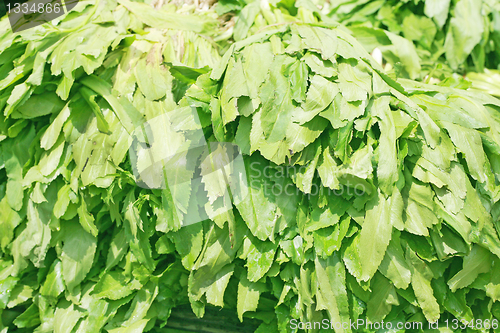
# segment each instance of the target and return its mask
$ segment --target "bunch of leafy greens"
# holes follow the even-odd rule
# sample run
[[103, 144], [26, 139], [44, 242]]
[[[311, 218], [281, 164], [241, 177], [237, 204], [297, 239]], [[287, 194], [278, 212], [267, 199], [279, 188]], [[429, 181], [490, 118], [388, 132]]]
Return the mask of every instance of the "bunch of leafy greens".
[[[326, 28], [303, 22], [275, 27], [234, 44], [208, 78], [201, 76], [197, 85], [206, 91], [215, 90], [210, 101], [214, 134], [219, 141], [235, 141], [247, 155], [250, 199], [235, 208], [250, 231], [248, 249], [244, 245], [239, 258], [247, 260], [247, 270], [239, 279], [246, 281], [239, 290], [238, 301], [247, 296], [246, 283], [257, 293], [253, 302], [241, 302], [240, 312], [255, 308], [258, 294], [272, 293], [279, 300], [275, 309], [280, 324], [280, 316], [308, 321], [348, 322], [360, 318], [376, 322], [434, 321], [456, 318], [469, 321], [473, 318], [490, 319], [497, 308], [498, 286], [494, 271], [499, 265], [500, 243], [496, 229], [499, 213], [498, 163], [500, 150], [498, 113], [500, 102], [490, 96], [402, 79], [396, 82], [389, 77], [352, 36], [340, 28]], [[205, 301], [202, 291], [190, 289], [192, 298]], [[233, 268], [229, 257], [220, 271]]]
[[[447, 0], [365, 0], [345, 1], [301, 0], [297, 2], [309, 10], [323, 22], [333, 21], [342, 23], [349, 28], [352, 33], [368, 52], [378, 49], [382, 53], [384, 62], [389, 64], [388, 73], [403, 77], [420, 80], [428, 76], [444, 80], [454, 72], [464, 73], [472, 71], [482, 72], [484, 68], [498, 69], [500, 65], [500, 5], [498, 1], [464, 0], [455, 1]], [[238, 18], [235, 29], [235, 39], [241, 38], [244, 27], [250, 27], [251, 32], [258, 30], [275, 17], [273, 13], [280, 12], [279, 16], [284, 17], [297, 12], [293, 1], [269, 1], [268, 9], [258, 10], [261, 5], [259, 1], [245, 1], [221, 0], [217, 8], [219, 12], [236, 12]]]
[[137, 125], [158, 113], [174, 109], [196, 77], [218, 63], [220, 56], [211, 39], [218, 29], [217, 17], [212, 11], [196, 12], [193, 8], [180, 10], [168, 4], [159, 11], [146, 4], [124, 1], [81, 1], [74, 10], [59, 21], [13, 34], [5, 17], [1, 20], [0, 55], [0, 102], [2, 109], [0, 128], [1, 171], [0, 210], [0, 332], [7, 332], [116, 332], [144, 331], [165, 323], [174, 305], [188, 303], [187, 288], [189, 261], [182, 262], [173, 252], [185, 253], [184, 238], [197, 236], [184, 231], [161, 238], [165, 235], [154, 230], [163, 206], [161, 193], [144, 190], [136, 186], [128, 159], [129, 135]]
[[371, 52], [375, 47], [381, 49], [387, 61], [393, 65], [400, 59], [403, 69], [408, 70], [408, 65], [404, 59], [411, 48], [407, 41], [413, 42], [420, 60], [421, 69], [417, 63], [411, 66], [408, 73], [414, 78], [422, 78], [427, 75], [443, 79], [450, 75], [451, 70], [463, 73], [471, 71], [482, 72], [484, 68], [498, 69], [500, 62], [500, 5], [497, 1], [465, 0], [453, 1], [449, 0], [381, 1], [365, 1], [361, 0], [329, 4], [319, 0], [317, 4], [323, 5], [323, 11], [330, 17], [349, 26], [354, 33], [359, 36], [358, 40]]
[[[438, 86], [398, 77], [420, 77], [417, 69], [411, 74], [413, 55], [396, 54], [404, 69], [389, 74], [371, 57], [355, 29], [348, 30], [307, 1], [271, 3], [224, 1], [217, 5], [217, 14], [239, 11], [230, 37], [237, 42], [230, 44], [213, 10], [201, 12], [168, 4], [155, 9], [144, 3], [121, 1], [80, 2], [77, 8], [59, 21], [15, 34], [9, 32], [7, 19], [0, 21], [4, 33], [0, 38], [0, 101], [3, 111], [0, 129], [0, 332], [168, 332], [169, 315], [178, 304], [189, 304], [199, 318], [211, 306], [235, 309], [238, 319], [255, 318], [261, 322], [257, 332], [291, 332], [290, 320], [343, 323], [359, 319], [390, 322], [464, 320], [500, 320], [500, 241], [498, 235], [500, 211], [500, 135], [499, 100], [486, 94], [449, 86], [464, 85], [453, 78]], [[237, 143], [244, 155], [248, 187], [245, 200], [237, 203], [225, 214], [181, 228], [172, 218], [168, 190], [138, 188], [128, 154], [130, 134], [141, 124], [167, 112], [175, 117], [182, 107], [196, 108], [207, 140]], [[209, 177], [203, 180], [205, 189], [217, 198], [219, 184]], [[395, 34], [372, 28], [392, 40], [411, 42]], [[354, 330], [336, 325], [335, 332], [350, 332]], [[355, 332], [374, 331], [360, 326]], [[398, 46], [390, 52], [409, 50]], [[218, 48], [227, 49], [221, 59]]]

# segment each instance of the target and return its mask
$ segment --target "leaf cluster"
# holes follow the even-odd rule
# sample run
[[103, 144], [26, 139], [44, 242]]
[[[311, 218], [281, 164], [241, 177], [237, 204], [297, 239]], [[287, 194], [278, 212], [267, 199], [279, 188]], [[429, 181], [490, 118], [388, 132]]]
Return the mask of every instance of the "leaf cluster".
[[[213, 9], [200, 11], [194, 7], [122, 1], [84, 1], [60, 20], [15, 34], [8, 32], [8, 20], [1, 19], [0, 54], [0, 235], [0, 332], [168, 332], [172, 311], [187, 303], [198, 318], [211, 313], [211, 307], [232, 309], [239, 321], [258, 320], [257, 332], [291, 332], [290, 319], [307, 322], [363, 320], [392, 322], [499, 319], [500, 215], [500, 101], [490, 95], [468, 89], [470, 84], [450, 74], [438, 86], [420, 82], [426, 62], [439, 61], [452, 70], [468, 64], [480, 39], [463, 55], [434, 52], [445, 37], [412, 38], [399, 28], [405, 19], [413, 34], [433, 29], [419, 11], [421, 1], [405, 2], [393, 9], [390, 1], [347, 2], [335, 8], [307, 1], [256, 2], [222, 1]], [[188, 141], [190, 126], [201, 126], [207, 143], [224, 142], [239, 145], [246, 171], [245, 199], [229, 203], [230, 210], [204, 210], [210, 216], [200, 223], [182, 226], [198, 190], [205, 191], [210, 203], [225, 202], [225, 190], [219, 178], [207, 176], [178, 189], [142, 189], [133, 170], [144, 165], [145, 159], [132, 160], [128, 153], [134, 131], [162, 114], [181, 123], [170, 123], [155, 141], [181, 146]], [[423, 12], [457, 41], [455, 23], [478, 8], [475, 1], [453, 1], [450, 21], [424, 9], [436, 2], [426, 1]], [[382, 65], [368, 53], [378, 47], [397, 71]], [[235, 27], [224, 27], [217, 17], [236, 14]], [[194, 125], [186, 110], [195, 110], [200, 121]], [[203, 168], [217, 152], [213, 151], [198, 164]], [[172, 135], [172, 127], [183, 125], [187, 130]], [[359, 24], [360, 15], [368, 16], [368, 23]], [[175, 215], [175, 207], [183, 207], [183, 216]], [[494, 10], [482, 18], [494, 21]], [[497, 58], [486, 49], [489, 63]], [[379, 21], [379, 15], [397, 18]], [[468, 3], [474, 10], [463, 12]], [[193, 177], [188, 172], [177, 177]]]

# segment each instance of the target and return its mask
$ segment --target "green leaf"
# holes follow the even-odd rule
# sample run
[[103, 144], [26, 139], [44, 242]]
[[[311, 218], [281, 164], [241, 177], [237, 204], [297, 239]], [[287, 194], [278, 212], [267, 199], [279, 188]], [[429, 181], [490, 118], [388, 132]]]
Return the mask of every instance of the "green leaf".
[[[417, 96], [412, 96], [412, 100], [416, 101], [418, 104], [426, 106], [426, 111], [433, 120], [437, 122], [444, 121], [452, 123], [467, 128], [473, 128], [478, 129], [488, 127], [487, 122], [489, 121], [480, 116], [483, 110], [477, 110], [473, 113], [469, 111], [475, 108], [480, 109], [472, 103], [467, 103], [467, 99], [463, 97], [459, 100], [455, 98], [451, 98], [445, 101], [441, 101], [422, 94]], [[464, 106], [468, 111], [463, 110]]]
[[454, 15], [450, 21], [450, 27], [447, 34], [444, 46], [446, 53], [446, 57], [451, 67], [455, 69], [461, 64], [462, 64], [473, 49], [481, 40], [484, 28], [483, 19], [481, 12], [481, 1], [475, 0], [459, 0], [455, 6], [454, 11]]
[[464, 257], [463, 265], [463, 269], [457, 273], [448, 281], [448, 285], [451, 291], [454, 292], [459, 289], [469, 286], [477, 277], [481, 273], [488, 272], [491, 267], [491, 262], [490, 253], [485, 249], [477, 245], [472, 247], [470, 254]]
[[248, 279], [252, 282], [256, 282], [262, 278], [269, 270], [273, 264], [277, 245], [270, 242], [263, 242], [253, 237], [245, 239], [244, 246], [249, 243], [248, 249], [245, 249], [244, 259], [247, 261], [245, 265], [248, 269]]
[[484, 224], [481, 232], [479, 231], [478, 226], [473, 224], [471, 230], [470, 237], [470, 241], [478, 244], [483, 246], [498, 257], [500, 257], [500, 240], [497, 234], [492, 222], [487, 219]]
[[[17, 283], [10, 293], [9, 297], [9, 301], [7, 304], [7, 308], [12, 308], [24, 303], [28, 300], [34, 297], [35, 290], [34, 290], [36, 286], [30, 280], [27, 284]], [[11, 279], [6, 279], [9, 280]]]
[[391, 312], [392, 306], [396, 306], [400, 304], [397, 295], [396, 290], [389, 280], [380, 274], [376, 274], [373, 278], [371, 283], [371, 287], [373, 291], [370, 298], [369, 302], [367, 304], [367, 319], [373, 322], [381, 322]]
[[296, 235], [293, 239], [285, 240], [280, 241], [280, 246], [287, 257], [292, 259], [293, 263], [300, 265], [304, 264], [305, 260], [304, 253], [304, 239], [300, 235]]
[[498, 301], [500, 298], [500, 280], [499, 269], [500, 267], [498, 259], [494, 259], [491, 271], [491, 279], [489, 283], [485, 286], [486, 291], [486, 295], [491, 298], [494, 302]]
[[260, 97], [262, 101], [261, 117], [262, 127], [265, 139], [271, 143], [284, 139], [290, 122], [291, 114], [293, 107], [291, 100], [291, 88], [288, 80], [281, 71], [279, 66], [285, 59], [281, 56], [276, 58], [269, 72], [269, 76], [261, 88]]
[[202, 249], [204, 236], [203, 231], [203, 227], [201, 223], [197, 223], [187, 226], [186, 226], [171, 234], [170, 236], [173, 240], [177, 252], [181, 257], [183, 266], [188, 270], [192, 270], [194, 264], [200, 253]]
[[28, 222], [25, 228], [21, 233], [14, 241], [13, 246], [13, 253], [15, 264], [16, 266], [21, 267], [25, 266], [24, 259], [30, 259], [35, 266], [35, 267], [39, 267], [43, 264], [47, 252], [49, 248], [50, 241], [52, 236], [49, 224], [52, 215], [50, 211], [44, 210], [47, 208], [51, 209], [45, 205], [37, 205], [29, 198], [27, 208], [27, 214]]
[[14, 232], [15, 228], [19, 225], [22, 220], [22, 215], [11, 208], [8, 202], [7, 196], [4, 196], [0, 202], [0, 245], [3, 251], [6, 246], [10, 244], [14, 236]]
[[245, 198], [239, 203], [235, 205], [250, 230], [254, 236], [263, 241], [271, 238], [274, 232], [274, 228], [276, 221], [276, 211], [277, 207], [275, 203], [274, 195], [268, 190], [272, 184], [270, 180], [266, 177], [262, 177], [263, 170], [270, 165], [263, 159], [253, 155], [252, 158], [245, 159], [245, 168], [247, 175], [247, 182], [248, 186], [243, 188], [242, 198]]
[[249, 96], [250, 94], [246, 77], [243, 68], [243, 66], [240, 60], [234, 61], [234, 59], [230, 59], [224, 80], [224, 88], [221, 93], [221, 100], [222, 122], [225, 125], [237, 118], [239, 105], [237, 106], [238, 101], [237, 98], [243, 96]]
[[34, 95], [21, 105], [19, 105], [16, 109], [11, 115], [14, 119], [20, 118], [29, 119], [38, 117], [43, 116], [48, 114], [57, 113], [64, 107], [64, 103], [56, 94], [52, 93], [46, 93], [42, 95]]
[[418, 119], [420, 127], [423, 130], [426, 142], [429, 145], [434, 149], [438, 144], [440, 140], [440, 129], [437, 125], [423, 109], [410, 99], [396, 89], [397, 90], [391, 90], [392, 94], [406, 104], [416, 114], [411, 114], [412, 117]]
[[[57, 200], [54, 206], [54, 216], [58, 218], [61, 218], [65, 213], [67, 209], [70, 202], [70, 196], [71, 186], [68, 184], [63, 185], [58, 191], [57, 196]], [[79, 210], [85, 209], [81, 207], [80, 206]]]
[[137, 16], [136, 17], [147, 25], [159, 29], [169, 29], [193, 31], [199, 33], [203, 33], [210, 34], [214, 32], [217, 24], [215, 20], [206, 16], [196, 15], [185, 15], [178, 13], [172, 13], [162, 10], [153, 9], [148, 5], [144, 3], [131, 2], [127, 0], [121, 0], [118, 2], [124, 6]]
[[162, 60], [161, 59], [160, 50], [154, 47], [147, 56], [139, 60], [134, 68], [136, 80], [139, 87], [147, 99], [152, 100], [158, 100], [164, 97], [166, 93], [172, 91], [172, 80], [173, 78], [168, 69], [163, 65], [161, 65]]
[[[404, 18], [403, 23], [403, 30], [405, 38], [415, 41], [419, 42], [428, 49], [430, 48], [434, 40], [437, 31], [436, 24], [432, 20], [427, 17], [419, 16], [411, 14]], [[429, 8], [427, 6], [424, 11]], [[426, 6], [428, 2], [430, 1], [426, 1]]]
[[360, 236], [357, 232], [350, 240], [350, 243], [348, 239], [342, 258], [346, 267], [351, 275], [355, 277], [359, 284], [362, 282], [362, 275], [361, 271], [362, 269], [361, 264], [361, 260], [359, 252], [360, 240]]
[[120, 262], [124, 255], [125, 255], [128, 248], [127, 240], [124, 229], [120, 229], [114, 236], [109, 246], [109, 250], [106, 259], [106, 271], [113, 267]]
[[379, 141], [378, 153], [379, 157], [379, 161], [377, 169], [377, 176], [381, 190], [387, 195], [392, 194], [393, 185], [398, 180], [398, 168], [396, 133], [395, 125], [389, 105], [389, 98], [384, 96], [376, 99], [372, 107], [372, 113], [380, 119], [379, 123], [381, 134]]
[[259, 4], [255, 2], [251, 2], [243, 8], [238, 16], [238, 20], [236, 22], [234, 29], [234, 37], [235, 41], [239, 41], [247, 37], [249, 30], [253, 23], [260, 10]]
[[219, 80], [222, 76], [226, 70], [229, 60], [233, 54], [235, 48], [233, 43], [224, 54], [222, 58], [218, 64], [213, 69], [210, 76], [210, 79], [215, 80]]
[[131, 284], [128, 280], [123, 274], [117, 271], [112, 271], [114, 272], [105, 273], [101, 278], [94, 288], [92, 294], [99, 298], [106, 298], [112, 300], [117, 300], [125, 297], [131, 294], [134, 289], [139, 289], [142, 285], [135, 279]]
[[405, 70], [408, 74], [411, 79], [415, 79], [419, 77], [421, 69], [420, 60], [415, 47], [412, 42], [404, 38], [389, 32], [385, 32], [393, 44], [396, 52]]
[[384, 258], [379, 267], [379, 271], [394, 284], [395, 287], [399, 289], [406, 289], [409, 285], [411, 281], [411, 272], [409, 267], [405, 259], [404, 255], [399, 239], [399, 232], [394, 232], [391, 240], [389, 244]]
[[105, 120], [101, 110], [97, 103], [95, 102], [95, 98], [97, 95], [91, 90], [85, 87], [81, 87], [80, 91], [85, 100], [92, 110], [97, 120], [97, 126], [100, 132], [108, 134], [109, 132], [109, 125], [106, 120]]
[[47, 150], [51, 148], [56, 142], [58, 138], [62, 128], [69, 116], [71, 111], [67, 103], [66, 105], [57, 116], [47, 129], [41, 138], [40, 146]]
[[222, 270], [217, 273], [214, 283], [206, 289], [206, 294], [207, 302], [215, 306], [224, 307], [224, 294], [230, 279], [234, 272], [234, 265], [226, 265]]
[[19, 279], [15, 277], [11, 276], [3, 277], [2, 275], [2, 279], [0, 282], [0, 290], [2, 293], [0, 299], [0, 308], [5, 309], [9, 301], [10, 296], [14, 287], [15, 287], [18, 282]]
[[298, 33], [302, 38], [304, 45], [309, 49], [319, 52], [321, 55], [323, 60], [327, 60], [332, 59], [337, 52], [337, 43], [338, 38], [334, 30], [329, 30], [327, 29], [314, 27], [306, 25], [296, 25], [291, 29], [296, 29]]
[[495, 192], [493, 182], [494, 178], [483, 148], [481, 138], [478, 132], [472, 129], [468, 129], [448, 122], [443, 122], [444, 127], [445, 127], [450, 135], [451, 139], [455, 145], [461, 152], [465, 154], [465, 160], [467, 161], [467, 165], [473, 178], [480, 182], [485, 184], [487, 188], [494, 193]]
[[47, 152], [43, 152], [38, 165], [39, 170], [42, 175], [47, 176], [51, 175], [57, 168], [59, 166], [60, 160], [63, 154], [65, 146], [65, 142], [61, 136], [57, 142], [56, 141], [55, 147], [51, 150]]
[[338, 166], [334, 159], [332, 157], [330, 153], [330, 147], [326, 147], [322, 154], [323, 158], [319, 165], [317, 169], [322, 182], [323, 186], [327, 187], [333, 190], [338, 189], [340, 184], [338, 177], [341, 174], [337, 174]]
[[139, 113], [129, 101], [123, 98], [118, 98], [111, 93], [111, 85], [105, 81], [95, 76], [91, 75], [91, 76], [86, 77], [80, 81], [82, 84], [96, 92], [104, 98], [110, 105], [123, 126], [130, 135], [135, 129], [140, 127], [145, 121], [141, 113]]
[[76, 308], [75, 310], [74, 304], [71, 304], [66, 307], [57, 307], [57, 308], [54, 314], [54, 333], [70, 333], [73, 329], [77, 323], [80, 318], [83, 317], [84, 313]]
[[[5, 107], [4, 114], [7, 117], [11, 116], [20, 104], [22, 104], [28, 100], [32, 94], [34, 90], [32, 86], [25, 82], [20, 84], [16, 85], [12, 92], [7, 101], [7, 106]], [[38, 112], [41, 112], [44, 116], [46, 111], [51, 111], [51, 107], [47, 107], [49, 108], [36, 109], [34, 117], [36, 117]], [[38, 95], [34, 97], [34, 105], [44, 100]], [[25, 112], [27, 112], [27, 117], [31, 118], [30, 114], [31, 108], [25, 108]], [[19, 112], [16, 118], [23, 118], [21, 113]], [[48, 104], [50, 105], [53, 104], [49, 98]], [[58, 98], [54, 93], [55, 98]], [[13, 115], [16, 116], [16, 114]]]
[[[311, 82], [307, 94], [306, 101], [302, 104], [302, 108], [305, 114], [301, 115], [297, 111], [291, 116], [295, 123], [303, 124], [311, 120], [331, 103], [339, 90], [338, 86], [319, 75], [314, 75], [310, 80]], [[300, 116], [300, 118], [296, 118], [297, 112]]]
[[372, 177], [373, 169], [371, 159], [372, 159], [373, 151], [371, 146], [367, 145], [352, 154], [347, 162], [343, 164], [338, 173], [341, 184], [351, 187], [358, 188], [364, 192], [371, 193], [373, 187], [367, 180]]
[[87, 292], [82, 298], [82, 305], [88, 313], [88, 316], [79, 323], [76, 333], [83, 333], [89, 331], [93, 331], [101, 329], [109, 318], [115, 315], [119, 307], [130, 301], [130, 298], [111, 303], [96, 298], [89, 295], [91, 292]]
[[133, 192], [130, 192], [130, 200], [128, 205], [124, 207], [125, 213], [124, 225], [126, 237], [130, 247], [130, 249], [139, 262], [149, 271], [153, 271], [155, 267], [155, 264], [152, 257], [152, 251], [149, 238], [151, 234], [150, 229], [149, 221], [145, 219], [141, 216], [137, 207], [137, 201], [134, 201]]
[[446, 21], [448, 17], [449, 8], [450, 4], [450, 0], [425, 0], [424, 14], [433, 19], [434, 18], [439, 28], [442, 28]]
[[81, 197], [81, 202], [80, 206], [77, 211], [79, 217], [79, 221], [84, 230], [89, 233], [95, 237], [97, 237], [98, 233], [98, 230], [94, 223], [94, 218], [87, 210], [87, 206], [84, 199], [83, 194]]
[[302, 58], [301, 61], [305, 62], [310, 69], [316, 74], [328, 78], [330, 78], [338, 74], [336, 67], [332, 61], [328, 60], [324, 60], [319, 57], [316, 53], [308, 51]]
[[80, 225], [75, 222], [69, 222], [65, 224], [62, 252], [61, 257], [63, 278], [69, 290], [72, 290], [82, 282], [92, 267], [92, 265], [97, 246], [97, 242], [96, 238], [84, 230]]
[[433, 225], [438, 224], [438, 219], [435, 212], [433, 200], [433, 194], [430, 186], [425, 186], [419, 185], [415, 182], [411, 184], [409, 192], [409, 197], [406, 204], [405, 215], [406, 219], [405, 224], [405, 229], [410, 232], [419, 235], [427, 236], [429, 235], [428, 231]]
[[410, 247], [406, 247], [406, 259], [410, 267], [412, 276], [411, 279], [411, 285], [418, 301], [418, 303], [424, 314], [426, 319], [430, 322], [434, 322], [438, 320], [440, 316], [440, 309], [431, 286], [431, 281], [433, 276], [432, 272], [425, 262], [418, 257], [416, 253], [414, 253]]
[[296, 60], [295, 62], [288, 67], [288, 74], [285, 74], [289, 77], [290, 81], [292, 95], [292, 99], [298, 103], [300, 103], [304, 101], [306, 97], [308, 70], [306, 64], [300, 61]]
[[371, 78], [369, 74], [361, 70], [357, 67], [354, 67], [346, 63], [339, 63], [339, 89], [342, 95], [348, 102], [363, 101], [367, 99], [368, 95], [371, 95]]
[[146, 285], [137, 292], [126, 314], [126, 320], [121, 324], [121, 328], [113, 330], [110, 330], [110, 332], [118, 332], [122, 333], [127, 332], [140, 332], [144, 329], [144, 325], [150, 320], [147, 318], [148, 310], [150, 309], [153, 302], [158, 294], [158, 285], [150, 280]]
[[315, 250], [318, 256], [323, 258], [327, 258], [331, 256], [335, 251], [339, 251], [341, 247], [343, 240], [347, 233], [349, 226], [350, 218], [345, 218], [339, 223], [333, 226], [320, 229], [313, 232]]
[[201, 68], [193, 68], [188, 66], [176, 65], [170, 65], [170, 72], [174, 78], [189, 84], [194, 84], [200, 76], [205, 74], [209, 72], [208, 66]]
[[455, 316], [457, 319], [462, 320], [469, 321], [473, 320], [473, 314], [466, 301], [466, 295], [468, 291], [467, 289], [462, 289], [455, 292], [451, 292], [448, 287], [443, 278], [432, 281], [432, 286], [435, 292], [436, 297], [439, 303], [443, 305], [445, 309]]
[[316, 168], [318, 161], [319, 157], [321, 154], [321, 145], [317, 144], [315, 148], [314, 144], [305, 149], [311, 148], [310, 152], [315, 152], [313, 160], [304, 168], [304, 171], [300, 170], [292, 175], [292, 179], [299, 189], [306, 194], [310, 194], [312, 186], [314, 175], [315, 177]]
[[272, 52], [271, 45], [268, 41], [263, 43], [255, 43], [250, 45], [242, 50], [243, 59], [243, 69], [246, 80], [248, 80], [246, 85], [248, 90], [248, 95], [252, 100], [258, 98], [258, 92], [261, 85], [265, 80], [271, 66], [273, 62], [274, 56]]
[[[327, 311], [331, 321], [334, 322], [349, 322], [349, 306], [347, 296], [345, 280], [345, 269], [343, 264], [339, 257], [338, 252], [324, 260], [318, 257], [315, 258], [315, 264], [317, 279], [317, 281], [323, 302], [323, 308]], [[351, 330], [342, 328], [339, 332], [351, 332]]]
[[10, 144], [10, 149], [3, 150], [3, 157], [8, 178], [6, 186], [6, 195], [8, 203], [14, 210], [19, 211], [23, 204], [23, 199], [24, 195], [22, 186], [23, 172], [22, 168], [28, 160], [29, 157], [26, 153], [35, 136], [35, 130], [33, 126], [30, 126], [30, 128], [23, 131], [21, 137]]
[[469, 249], [466, 243], [460, 236], [453, 232], [446, 226], [441, 226], [441, 230], [437, 232], [433, 230], [431, 233], [431, 237], [439, 259], [444, 260], [452, 256], [457, 255], [463, 255], [467, 253]]
[[62, 263], [60, 260], [56, 259], [52, 265], [51, 264], [50, 270], [45, 280], [45, 281], [40, 289], [40, 294], [46, 297], [56, 299], [65, 289], [65, 285], [63, 280]]
[[224, 198], [229, 197], [231, 189], [229, 184], [233, 179], [233, 164], [231, 160], [229, 149], [227, 146], [222, 145], [218, 145], [215, 149], [202, 156], [200, 167], [202, 171], [202, 177], [201, 181], [204, 185], [204, 187], [208, 194], [208, 200], [211, 205], [219, 198]]
[[243, 315], [245, 312], [258, 310], [257, 309], [261, 292], [265, 291], [263, 287], [260, 282], [251, 282], [246, 278], [245, 273], [242, 273], [238, 284], [237, 305], [238, 318], [243, 323]]
[[40, 324], [40, 318], [39, 311], [38, 307], [34, 304], [31, 304], [22, 314], [17, 317], [16, 318], [13, 323], [19, 328], [28, 328], [36, 326]]
[[393, 225], [391, 222], [391, 202], [383, 197], [383, 195], [379, 193], [378, 197], [371, 201], [367, 207], [365, 218], [360, 234], [359, 246], [358, 250], [360, 258], [361, 270], [361, 280], [366, 281], [370, 280], [376, 271], [383, 259], [391, 238]]
[[[350, 203], [342, 198], [341, 196], [334, 196], [329, 193], [325, 195], [325, 199], [328, 198], [326, 202], [324, 207], [319, 207], [311, 208], [310, 216], [308, 219], [304, 228], [307, 231], [314, 231], [337, 224], [341, 219], [343, 223], [345, 222], [343, 216], [350, 206]], [[349, 225], [349, 221], [347, 221], [347, 225]]]
[[215, 283], [219, 283], [216, 288], [223, 286], [227, 282], [217, 282], [220, 281], [226, 281], [230, 270], [226, 266], [234, 260], [237, 250], [241, 245], [241, 238], [243, 234], [244, 222], [237, 218], [236, 230], [234, 232], [234, 240], [232, 243], [229, 233], [228, 227], [221, 229], [214, 224], [210, 227], [210, 231], [207, 234], [204, 246], [200, 255], [194, 265], [189, 276], [188, 293], [191, 302], [198, 301], [211, 287]]

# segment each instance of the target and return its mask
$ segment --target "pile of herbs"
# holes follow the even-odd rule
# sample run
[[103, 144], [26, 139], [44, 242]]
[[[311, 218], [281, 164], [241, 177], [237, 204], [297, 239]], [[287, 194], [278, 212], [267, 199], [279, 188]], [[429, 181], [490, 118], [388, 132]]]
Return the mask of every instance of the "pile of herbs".
[[[461, 331], [488, 332], [500, 318], [500, 241], [498, 234], [500, 211], [500, 100], [469, 88], [469, 83], [451, 72], [471, 60], [468, 53], [455, 62], [440, 54], [438, 58], [451, 73], [438, 85], [422, 83], [422, 69], [411, 64], [427, 62], [442, 39], [422, 43], [391, 29], [390, 23], [377, 23], [379, 13], [368, 19], [369, 25], [345, 28], [337, 10], [326, 11], [309, 1], [256, 2], [222, 1], [213, 8], [122, 1], [81, 1], [73, 11], [49, 24], [12, 34], [7, 18], [0, 20], [0, 104], [3, 109], [0, 133], [0, 332], [174, 332], [172, 310], [187, 307], [199, 318], [222, 307], [243, 323], [258, 323], [257, 332], [294, 332], [293, 319], [308, 331], [332, 331], [331, 327], [319, 329], [312, 322], [350, 323], [358, 320], [395, 323], [420, 322], [425, 332], [455, 332], [454, 320], [473, 323]], [[231, 210], [185, 227], [174, 216], [170, 189], [140, 188], [129, 151], [133, 130], [163, 114], [180, 120], [186, 107], [196, 111], [207, 142], [235, 143], [243, 155], [248, 187], [246, 199], [231, 205]], [[383, 53], [400, 71], [385, 67], [368, 54], [370, 35], [392, 43]], [[207, 195], [216, 201], [225, 195], [217, 178], [205, 177], [202, 181]], [[336, 325], [334, 332], [374, 332], [371, 328]], [[372, 4], [373, 14], [388, 11], [384, 1], [363, 2]], [[417, 1], [400, 6], [409, 9], [424, 5]], [[459, 0], [451, 16], [457, 17], [459, 4], [476, 2]], [[495, 62], [494, 48], [483, 51]], [[453, 18], [444, 26], [453, 34]], [[428, 329], [438, 319], [440, 328]], [[423, 16], [415, 9], [416, 21]]]
[[[443, 0], [385, 1], [362, 1], [338, 2], [331, 4], [318, 1], [326, 15], [347, 25], [355, 34], [359, 34], [359, 41], [371, 52], [376, 46], [380, 49], [389, 63], [394, 66], [400, 60], [402, 68], [394, 68], [401, 74], [409, 74], [415, 78], [429, 76], [443, 80], [453, 72], [466, 73], [471, 71], [482, 72], [484, 68], [497, 69], [500, 64], [500, 2], [492, 1], [461, 0], [457, 1]], [[400, 36], [414, 44], [414, 49], [418, 55], [419, 61], [409, 68], [409, 64], [405, 59], [411, 49]]]
[[[384, 63], [390, 64], [386, 70], [389, 74], [420, 80], [433, 78], [443, 80], [455, 72], [462, 74], [472, 71], [481, 73], [485, 68], [498, 69], [500, 64], [500, 5], [498, 1], [482, 0], [461, 0], [457, 1], [445, 0], [370, 0], [336, 1], [313, 0], [297, 2], [309, 10], [323, 22], [329, 21], [340, 22], [346, 26], [369, 53], [376, 49], [383, 55]], [[293, 1], [269, 1], [268, 9], [259, 10], [259, 1], [231, 0], [221, 0], [216, 10], [220, 13], [236, 13], [244, 18], [235, 29], [235, 38], [241, 37], [242, 26], [250, 26], [253, 32], [260, 29], [273, 19], [273, 12], [279, 11], [281, 16], [298, 12]]]

